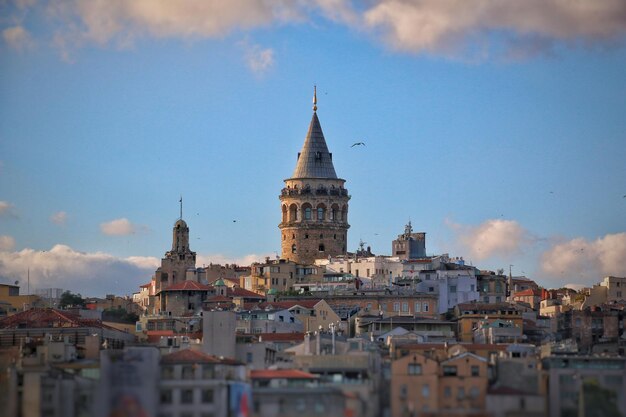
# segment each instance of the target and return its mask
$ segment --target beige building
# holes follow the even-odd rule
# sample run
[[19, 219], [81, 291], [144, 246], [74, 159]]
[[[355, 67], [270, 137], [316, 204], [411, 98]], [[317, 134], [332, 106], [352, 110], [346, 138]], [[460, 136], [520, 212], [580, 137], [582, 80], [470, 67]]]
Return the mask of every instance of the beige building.
[[606, 276], [600, 284], [601, 286], [606, 287], [606, 302], [611, 303], [622, 301], [626, 300], [626, 277]]
[[315, 259], [346, 254], [348, 224], [347, 220], [349, 195], [344, 186], [345, 180], [337, 177], [333, 164], [332, 155], [329, 151], [317, 115], [316, 96], [314, 96], [313, 116], [302, 149], [298, 154], [297, 164], [292, 177], [284, 180], [285, 184], [280, 196], [282, 217], [279, 227], [281, 231], [281, 257], [302, 264], [313, 264]]
[[325, 271], [323, 267], [311, 265], [302, 265], [287, 259], [281, 259], [271, 260], [268, 257], [264, 263], [256, 263], [251, 265], [249, 276], [240, 277], [241, 286], [247, 290], [256, 292], [260, 294], [264, 294], [271, 289], [282, 292], [293, 290], [295, 284], [306, 282], [322, 282], [322, 278]]
[[485, 415], [485, 401], [488, 382], [488, 363], [486, 359], [461, 349], [460, 353], [442, 359], [417, 353], [411, 353], [394, 361], [391, 366], [391, 401], [392, 417], [413, 416], [417, 417], [428, 416], [480, 416]]
[[7, 314], [12, 314], [41, 304], [39, 295], [20, 295], [20, 288], [18, 285], [4, 284], [0, 284], [0, 316]]

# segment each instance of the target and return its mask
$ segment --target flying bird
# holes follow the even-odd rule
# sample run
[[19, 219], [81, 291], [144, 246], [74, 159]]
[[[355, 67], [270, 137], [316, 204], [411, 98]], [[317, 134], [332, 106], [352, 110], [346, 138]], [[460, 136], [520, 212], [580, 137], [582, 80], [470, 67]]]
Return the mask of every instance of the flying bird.
[[360, 146], [365, 146], [365, 143], [363, 142], [357, 142], [352, 145], [351, 146], [351, 147]]
[[233, 222], [237, 222], [237, 220], [233, 220]]

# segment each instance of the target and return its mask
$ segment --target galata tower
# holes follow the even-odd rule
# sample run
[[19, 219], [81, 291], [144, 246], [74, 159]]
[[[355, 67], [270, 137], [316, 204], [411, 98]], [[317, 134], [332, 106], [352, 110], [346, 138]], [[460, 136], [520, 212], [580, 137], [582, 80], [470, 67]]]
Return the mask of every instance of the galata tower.
[[333, 164], [332, 155], [328, 149], [317, 114], [317, 97], [314, 89], [313, 108], [313, 115], [292, 177], [284, 180], [285, 184], [280, 196], [282, 215], [282, 220], [280, 224], [282, 257], [300, 264], [313, 264], [315, 259], [346, 254], [348, 222], [348, 202], [350, 197], [344, 186], [345, 180], [337, 177]]

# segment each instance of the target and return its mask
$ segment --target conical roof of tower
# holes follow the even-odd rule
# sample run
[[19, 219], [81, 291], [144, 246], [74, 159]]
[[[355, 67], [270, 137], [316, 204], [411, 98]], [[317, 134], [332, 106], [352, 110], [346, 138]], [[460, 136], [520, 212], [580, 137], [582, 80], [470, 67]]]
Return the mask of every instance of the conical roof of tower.
[[332, 161], [331, 155], [328, 149], [316, 112], [314, 112], [302, 149], [299, 155], [297, 164], [293, 174], [292, 178], [327, 178], [336, 179], [337, 177]]

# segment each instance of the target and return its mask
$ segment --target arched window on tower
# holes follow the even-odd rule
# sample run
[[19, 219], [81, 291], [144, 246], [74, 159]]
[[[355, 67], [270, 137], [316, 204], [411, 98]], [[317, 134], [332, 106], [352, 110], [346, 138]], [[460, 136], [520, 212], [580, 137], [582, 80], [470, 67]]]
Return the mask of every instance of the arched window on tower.
[[324, 252], [325, 250], [324, 244], [320, 244], [318, 249], [319, 251], [320, 252]]
[[294, 222], [298, 220], [298, 208], [296, 204], [291, 204], [289, 207], [289, 220], [290, 222]]
[[293, 251], [291, 252], [295, 254], [296, 252], [296, 245], [294, 244], [292, 244], [291, 251]]
[[338, 220], [338, 214], [339, 208], [337, 204], [333, 204], [331, 207], [330, 214], [329, 212], [330, 219], [331, 221], [335, 221]]
[[304, 210], [304, 219], [307, 220], [311, 220], [312, 214], [312, 212], [311, 207], [306, 207]]
[[323, 207], [318, 207], [317, 210], [317, 217], [318, 221], [323, 221], [325, 216], [325, 211]]
[[286, 205], [283, 205], [282, 208], [282, 222], [284, 223], [288, 221], [288, 210]]

